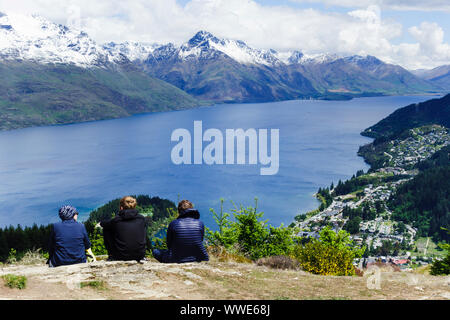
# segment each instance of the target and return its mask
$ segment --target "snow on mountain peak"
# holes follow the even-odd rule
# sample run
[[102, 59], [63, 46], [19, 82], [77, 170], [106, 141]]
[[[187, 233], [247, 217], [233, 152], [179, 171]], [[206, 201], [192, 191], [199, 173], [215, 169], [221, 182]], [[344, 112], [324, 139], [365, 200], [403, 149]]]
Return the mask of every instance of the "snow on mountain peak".
[[161, 46], [161, 45], [153, 43], [137, 42], [127, 42], [119, 43], [109, 42], [101, 47], [108, 52], [112, 57], [112, 61], [119, 61], [122, 55], [127, 58], [131, 61], [142, 61], [146, 60], [151, 53], [157, 48]]
[[[214, 59], [222, 56], [226, 56], [242, 64], [249, 64], [273, 66], [296, 64], [327, 63], [343, 57], [335, 55], [323, 54], [309, 55], [296, 51], [278, 52], [274, 50], [256, 49], [249, 46], [241, 40], [221, 39], [206, 31], [199, 31], [187, 42], [179, 46], [171, 44], [162, 45], [151, 43], [128, 42], [118, 43], [111, 42], [103, 45], [99, 45], [85, 33], [52, 22], [38, 15], [5, 14], [0, 12], [0, 59], [7, 60], [28, 60], [43, 63], [53, 63], [72, 64], [82, 67], [104, 66], [110, 63], [120, 63], [126, 61], [152, 61], [156, 63], [169, 59]], [[368, 61], [361, 62], [357, 56], [351, 56], [351, 62], [377, 64], [377, 58], [370, 59], [364, 58]]]
[[199, 58], [204, 59], [217, 57], [218, 54], [223, 54], [242, 64], [261, 64], [271, 66], [279, 64], [282, 62], [276, 57], [276, 51], [272, 50], [263, 50], [251, 48], [244, 42], [240, 40], [220, 39], [206, 31], [199, 31], [186, 43], [180, 46], [178, 55], [180, 59], [186, 59]]
[[72, 64], [83, 67], [89, 67], [97, 65], [101, 65], [108, 62], [108, 53], [99, 46], [84, 32], [75, 31], [61, 25], [51, 22], [40, 16], [36, 15], [2, 14], [0, 17], [0, 58], [7, 60], [28, 60], [43, 63], [57, 63]]

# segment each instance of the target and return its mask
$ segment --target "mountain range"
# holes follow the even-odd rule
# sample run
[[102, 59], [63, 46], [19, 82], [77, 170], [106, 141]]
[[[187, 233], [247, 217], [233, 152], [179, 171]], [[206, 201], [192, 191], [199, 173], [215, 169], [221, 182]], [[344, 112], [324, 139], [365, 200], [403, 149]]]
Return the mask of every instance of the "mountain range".
[[200, 31], [182, 45], [132, 42], [98, 44], [85, 32], [54, 23], [42, 17], [0, 13], [0, 110], [0, 129], [10, 129], [38, 125], [65, 123], [121, 117], [144, 112], [175, 110], [194, 107], [202, 104], [248, 102], [263, 102], [296, 99], [347, 99], [362, 96], [408, 94], [430, 94], [443, 92], [447, 89], [445, 82], [425, 73], [414, 74], [399, 66], [386, 63], [372, 56], [342, 56], [327, 54], [308, 55], [300, 51], [280, 52], [270, 49], [256, 49], [239, 40], [221, 39], [206, 31]]
[[411, 72], [421, 78], [426, 80], [447, 91], [450, 91], [450, 65], [443, 65], [430, 70], [415, 70]]

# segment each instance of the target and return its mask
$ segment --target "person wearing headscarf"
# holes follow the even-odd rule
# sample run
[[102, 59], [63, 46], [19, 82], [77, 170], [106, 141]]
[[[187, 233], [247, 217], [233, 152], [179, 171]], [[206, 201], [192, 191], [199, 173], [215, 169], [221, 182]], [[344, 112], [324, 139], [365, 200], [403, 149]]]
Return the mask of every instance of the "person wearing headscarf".
[[78, 213], [76, 208], [67, 205], [59, 208], [59, 216], [61, 221], [53, 224], [49, 244], [49, 259], [48, 263], [50, 267], [54, 267], [83, 263], [87, 261], [86, 251], [93, 256], [91, 249], [91, 245], [85, 226], [81, 223], [77, 223]]

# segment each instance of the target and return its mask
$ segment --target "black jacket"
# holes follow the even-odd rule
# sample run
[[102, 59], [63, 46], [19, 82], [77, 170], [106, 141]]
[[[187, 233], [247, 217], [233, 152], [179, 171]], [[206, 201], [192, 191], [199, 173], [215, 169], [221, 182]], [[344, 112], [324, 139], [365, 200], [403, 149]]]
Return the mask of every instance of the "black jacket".
[[118, 216], [110, 220], [101, 222], [105, 240], [105, 244], [111, 256], [116, 260], [139, 260], [144, 258], [146, 249], [147, 239], [147, 229], [148, 223], [145, 217], [139, 214], [137, 210], [133, 209], [129, 209], [120, 211]]
[[203, 244], [204, 232], [204, 224], [199, 219], [200, 215], [198, 211], [194, 209], [188, 209], [175, 220], [170, 223], [167, 232], [167, 244], [169, 251], [169, 258], [170, 262], [177, 263], [208, 261], [209, 257]]

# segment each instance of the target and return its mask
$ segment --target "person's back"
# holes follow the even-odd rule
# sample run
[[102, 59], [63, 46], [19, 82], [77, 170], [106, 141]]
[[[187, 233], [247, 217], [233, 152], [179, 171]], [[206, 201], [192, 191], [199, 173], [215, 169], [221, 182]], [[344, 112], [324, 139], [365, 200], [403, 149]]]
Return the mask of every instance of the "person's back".
[[187, 209], [175, 220], [169, 225], [167, 236], [167, 243], [171, 253], [171, 261], [179, 263], [206, 261], [209, 259], [208, 255], [204, 246], [203, 247], [204, 230], [204, 226], [203, 222], [199, 220], [199, 212], [194, 209]]
[[193, 208], [192, 203], [187, 200], [182, 200], [178, 206], [179, 217], [170, 223], [167, 232], [167, 244], [168, 250], [153, 250], [153, 256], [159, 261], [165, 263], [182, 263], [193, 262], [208, 261], [209, 257], [203, 244], [204, 234], [204, 226], [203, 222], [199, 220], [200, 216], [199, 212]]
[[91, 245], [85, 228], [83, 224], [77, 222], [77, 213], [75, 208], [67, 206], [60, 208], [61, 222], [55, 223], [54, 222], [51, 234], [49, 248], [49, 265], [55, 267], [64, 265], [68, 265], [86, 262], [86, 250], [90, 249]]
[[[108, 221], [102, 221], [101, 225], [103, 229], [105, 243], [109, 256], [111, 260], [140, 260], [144, 258], [146, 249], [147, 239], [147, 220], [135, 209], [136, 205], [135, 199], [131, 197], [126, 197], [121, 200], [120, 210], [118, 216]], [[128, 199], [130, 202], [126, 203]]]

